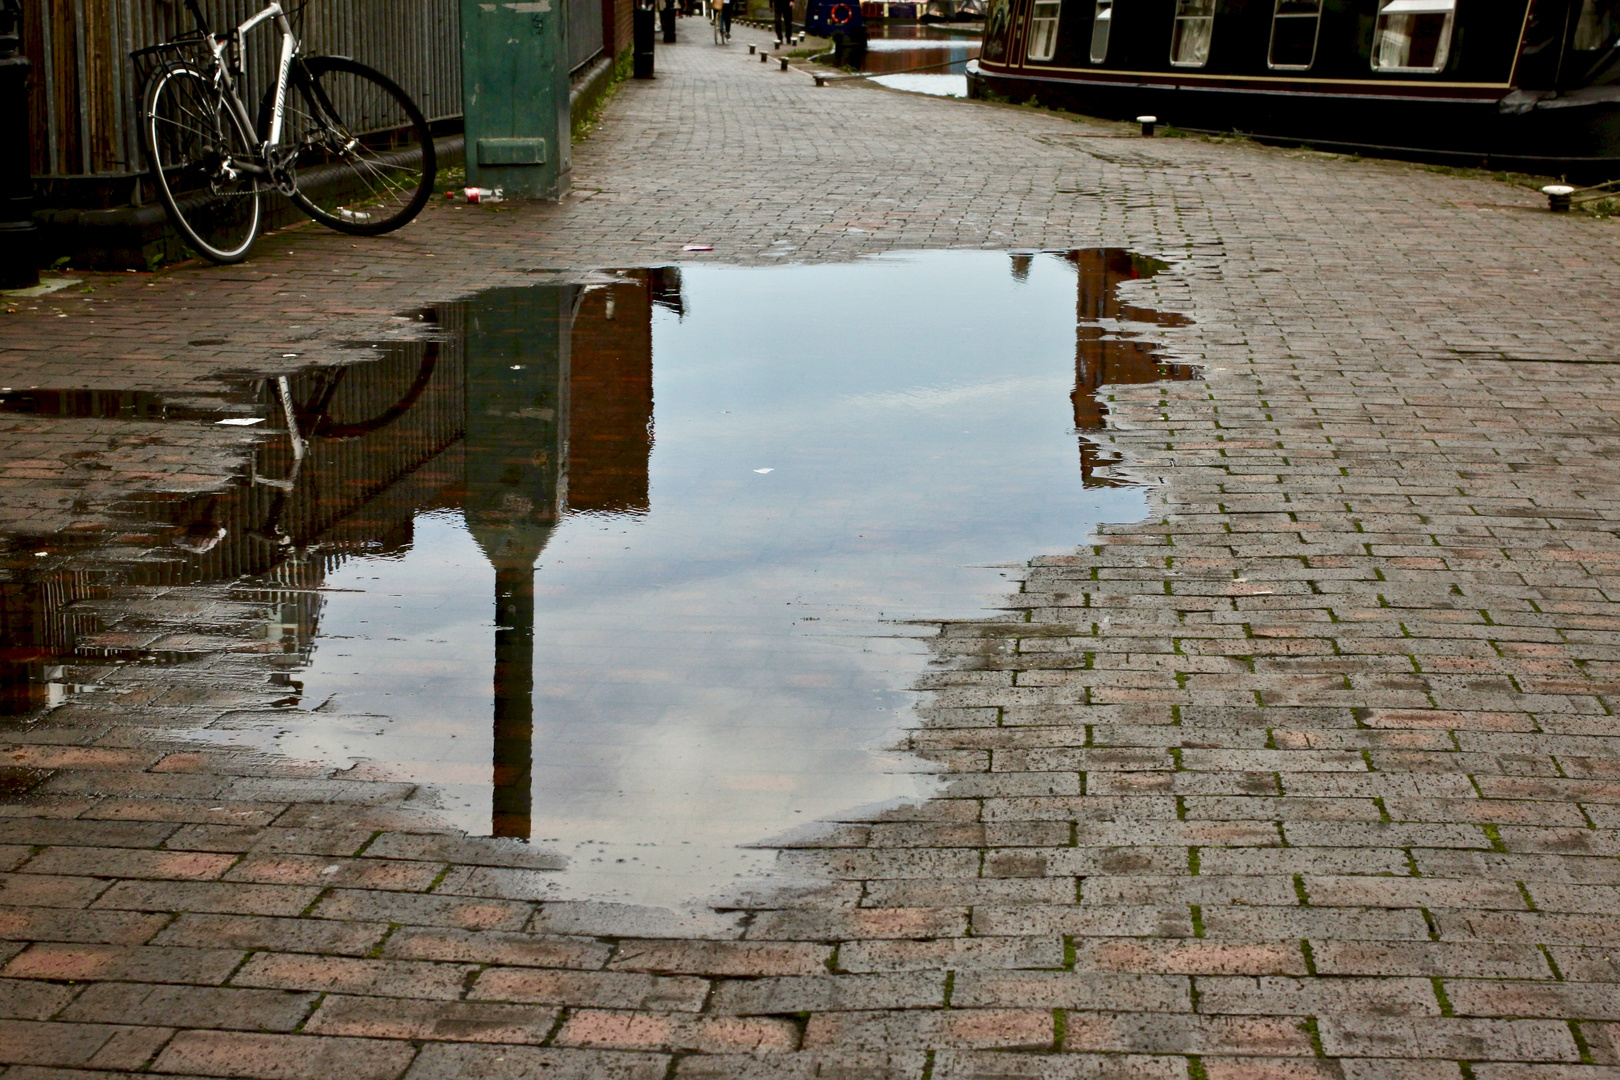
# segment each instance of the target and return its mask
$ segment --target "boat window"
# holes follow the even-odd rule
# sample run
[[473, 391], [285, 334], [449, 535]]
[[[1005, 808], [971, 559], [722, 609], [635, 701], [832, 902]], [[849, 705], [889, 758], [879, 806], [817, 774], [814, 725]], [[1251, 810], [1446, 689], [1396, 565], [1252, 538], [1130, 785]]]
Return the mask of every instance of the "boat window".
[[1102, 63], [1106, 59], [1109, 43], [1112, 15], [1113, 0], [1096, 0], [1094, 19], [1090, 47], [1090, 60], [1094, 63]]
[[1606, 50], [1614, 46], [1620, 36], [1620, 3], [1615, 0], [1583, 0], [1577, 18], [1571, 47], [1578, 51], [1591, 51]]
[[1177, 66], [1202, 67], [1207, 63], [1211, 45], [1215, 0], [1177, 0], [1170, 58], [1171, 64]]
[[1374, 70], [1397, 72], [1438, 72], [1446, 66], [1454, 19], [1455, 0], [1384, 0], [1380, 8], [1374, 35], [1371, 63]]
[[1322, 0], [1276, 0], [1267, 65], [1274, 69], [1307, 69], [1312, 65], [1317, 43]]
[[1060, 5], [1060, 0], [1035, 0], [1033, 5], [1027, 58], [1031, 60], [1051, 60], [1054, 54], [1057, 39]]

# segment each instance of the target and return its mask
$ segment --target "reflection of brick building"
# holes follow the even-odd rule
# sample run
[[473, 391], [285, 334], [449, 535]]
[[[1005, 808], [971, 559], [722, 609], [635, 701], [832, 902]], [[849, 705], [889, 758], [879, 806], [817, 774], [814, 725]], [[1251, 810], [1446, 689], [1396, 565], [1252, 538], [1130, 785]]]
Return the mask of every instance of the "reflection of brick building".
[[1064, 256], [1077, 270], [1076, 384], [1072, 397], [1076, 428], [1085, 431], [1103, 429], [1106, 410], [1096, 391], [1105, 384], [1135, 384], [1194, 378], [1193, 368], [1164, 362], [1153, 343], [1129, 336], [1129, 328], [1119, 324], [1144, 323], [1165, 327], [1188, 325], [1185, 317], [1134, 306], [1120, 300], [1119, 284], [1155, 275], [1163, 265], [1121, 249], [1098, 249], [1070, 252]]
[[[1131, 323], [1164, 327], [1187, 325], [1186, 317], [1132, 305], [1120, 299], [1119, 288], [1123, 282], [1150, 277], [1162, 270], [1163, 264], [1118, 248], [1072, 251], [1061, 256], [1075, 267], [1077, 281], [1076, 376], [1072, 399], [1075, 427], [1080, 433], [1103, 430], [1107, 408], [1098, 391], [1107, 384], [1136, 384], [1195, 378], [1194, 368], [1162, 361], [1155, 345], [1134, 335]], [[1097, 468], [1111, 463], [1096, 444], [1082, 435], [1079, 448], [1082, 474], [1088, 486], [1112, 486], [1117, 482], [1094, 475]], [[1013, 276], [1028, 276], [1028, 256], [1014, 256]]]
[[572, 336], [575, 361], [570, 372], [570, 435], [568, 449], [568, 509], [581, 512], [645, 511], [649, 507], [648, 468], [652, 442], [653, 387], [652, 382], [652, 309], [673, 276], [678, 296], [678, 271], [673, 269], [634, 270], [622, 274], [627, 284], [591, 289], [583, 295], [574, 320]]

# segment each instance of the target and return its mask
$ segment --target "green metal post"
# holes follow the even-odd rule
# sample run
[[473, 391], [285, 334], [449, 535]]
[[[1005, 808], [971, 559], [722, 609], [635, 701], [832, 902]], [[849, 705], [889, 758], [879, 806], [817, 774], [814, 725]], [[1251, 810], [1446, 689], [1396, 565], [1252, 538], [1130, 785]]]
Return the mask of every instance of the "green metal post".
[[570, 123], [565, 0], [461, 0], [461, 15], [467, 172], [469, 186], [503, 189], [507, 198], [558, 198], [568, 190], [570, 161]]
[[566, 495], [570, 375], [570, 334], [577, 288], [568, 286], [488, 290], [467, 304], [464, 516], [470, 533], [495, 569], [495, 659], [493, 689], [492, 836], [529, 837], [533, 772], [535, 609], [535, 565], [556, 527]]

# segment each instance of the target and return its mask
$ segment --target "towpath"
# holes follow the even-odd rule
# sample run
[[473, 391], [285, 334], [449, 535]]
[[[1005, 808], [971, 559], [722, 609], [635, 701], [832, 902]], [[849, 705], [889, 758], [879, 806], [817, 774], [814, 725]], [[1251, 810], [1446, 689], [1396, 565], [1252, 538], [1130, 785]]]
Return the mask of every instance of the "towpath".
[[[434, 209], [398, 236], [363, 242], [305, 227], [270, 237], [249, 266], [91, 279], [97, 291], [58, 293], [0, 320], [0, 385], [211, 390], [223, 373], [340, 359], [346, 343], [404, 332], [393, 313], [491, 286], [532, 282], [535, 268], [662, 264], [702, 241], [718, 260], [837, 259], [898, 249], [1129, 247], [1172, 264], [1151, 286], [1158, 306], [1193, 316], [1165, 340], [1204, 380], [1121, 388], [1110, 397], [1111, 443], [1151, 493], [1152, 515], [1033, 562], [1005, 620], [946, 627], [914, 751], [953, 774], [947, 793], [900, 819], [852, 824], [781, 859], [826, 885], [758, 899], [751, 910], [683, 920], [596, 904], [535, 903], [522, 857], [436, 831], [404, 786], [219, 753], [167, 752], [152, 734], [188, 715], [245, 704], [225, 659], [186, 694], [62, 708], [36, 726], [6, 725], [0, 855], [0, 1077], [15, 1080], [156, 1074], [274, 1080], [490, 1078], [1391, 1078], [1397, 1080], [1614, 1080], [1620, 1069], [1620, 669], [1617, 293], [1620, 227], [1546, 212], [1531, 191], [1399, 165], [1190, 139], [1134, 139], [1128, 129], [1014, 108], [901, 95], [859, 84], [824, 89], [685, 34], [689, 43], [660, 49], [658, 81], [625, 86], [575, 160], [575, 195], [557, 205]], [[0, 480], [8, 534], [47, 534], [134, 490], [218, 484], [242, 453], [228, 431], [146, 458], [10, 417], [0, 428]], [[63, 479], [90, 452], [102, 454], [93, 485]], [[783, 333], [816, 333], [821, 318], [789, 312]]]

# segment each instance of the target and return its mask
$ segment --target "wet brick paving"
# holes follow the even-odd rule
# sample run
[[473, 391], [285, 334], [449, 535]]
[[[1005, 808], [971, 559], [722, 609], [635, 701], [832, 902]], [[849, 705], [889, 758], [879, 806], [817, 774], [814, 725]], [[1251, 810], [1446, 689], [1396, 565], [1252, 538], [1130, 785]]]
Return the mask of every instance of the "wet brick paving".
[[[53, 295], [0, 322], [0, 383], [216, 391], [216, 373], [339, 359], [345, 342], [410, 331], [392, 312], [533, 276], [533, 268], [667, 262], [686, 241], [714, 243], [716, 260], [825, 259], [914, 247], [1063, 248], [1119, 244], [1169, 261], [1152, 303], [1196, 318], [1163, 337], [1207, 379], [1117, 389], [1108, 404], [1122, 472], [1150, 483], [1153, 516], [1034, 560], [1002, 618], [943, 627], [913, 750], [952, 775], [947, 794], [903, 815], [848, 824], [780, 859], [823, 885], [734, 899], [735, 910], [680, 916], [587, 903], [534, 903], [546, 857], [438, 832], [410, 786], [223, 753], [166, 750], [156, 735], [200, 716], [265, 705], [252, 655], [202, 650], [192, 661], [6, 731], [0, 908], [0, 1076], [22, 1080], [137, 1074], [266, 1078], [1160, 1078], [1595, 1080], [1620, 1076], [1620, 748], [1613, 711], [1620, 675], [1614, 322], [1620, 232], [1613, 223], [1545, 214], [1534, 192], [1397, 165], [1194, 140], [1128, 138], [1124, 127], [853, 86], [825, 88], [704, 43], [661, 49], [657, 82], [627, 85], [575, 160], [576, 197], [547, 207], [436, 208], [399, 236], [360, 243], [308, 227], [270, 238], [250, 266], [90, 279], [97, 292]], [[0, 476], [8, 531], [52, 532], [131, 490], [215, 483], [241, 458], [242, 434], [219, 429], [153, 454], [117, 422], [75, 442], [37, 417], [0, 422]], [[838, 340], [836, 324], [808, 298], [779, 331]], [[69, 465], [91, 454], [108, 467], [77, 480]]]

